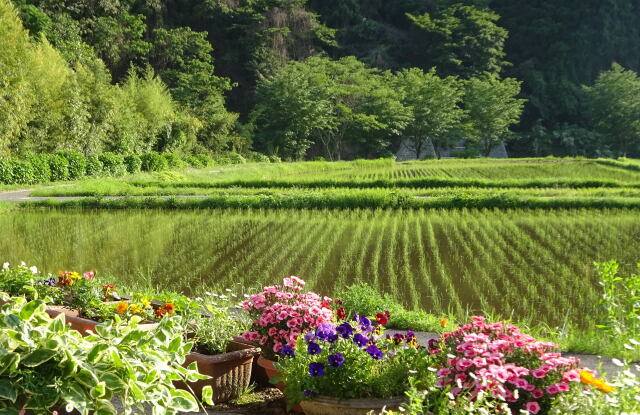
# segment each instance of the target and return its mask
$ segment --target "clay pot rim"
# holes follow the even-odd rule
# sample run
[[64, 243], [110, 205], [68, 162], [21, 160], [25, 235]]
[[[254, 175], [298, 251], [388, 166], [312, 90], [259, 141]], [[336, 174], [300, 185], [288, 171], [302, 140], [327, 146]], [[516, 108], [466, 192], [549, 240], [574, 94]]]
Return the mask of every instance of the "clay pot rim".
[[[212, 355], [200, 353], [195, 351], [190, 352], [190, 355], [195, 358], [210, 364], [215, 364], [227, 362], [237, 360], [242, 360], [250, 358], [253, 359], [261, 353], [260, 349], [253, 347], [217, 354]], [[237, 345], [246, 346], [244, 344], [231, 341], [230, 343], [236, 343]]]

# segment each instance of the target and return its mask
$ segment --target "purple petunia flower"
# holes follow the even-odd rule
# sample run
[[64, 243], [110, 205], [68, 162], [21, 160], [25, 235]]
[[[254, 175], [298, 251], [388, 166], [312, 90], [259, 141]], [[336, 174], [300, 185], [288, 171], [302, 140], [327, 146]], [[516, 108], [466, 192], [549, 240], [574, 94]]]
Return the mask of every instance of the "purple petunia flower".
[[317, 326], [316, 331], [316, 335], [320, 340], [325, 341], [330, 341], [336, 334], [336, 328], [333, 324], [327, 323], [322, 323]]
[[320, 346], [316, 343], [315, 342], [311, 342], [308, 344], [307, 351], [309, 355], [314, 355], [319, 354], [322, 350]]
[[350, 337], [353, 333], [354, 329], [350, 324], [345, 322], [340, 325], [336, 328], [337, 333], [343, 338], [346, 339]]
[[357, 345], [362, 348], [362, 347], [366, 346], [369, 341], [369, 339], [365, 336], [360, 333], [356, 333], [353, 338], [353, 342]]
[[305, 341], [310, 342], [315, 340], [316, 338], [315, 333], [311, 331], [310, 331], [306, 333], [304, 337]]
[[309, 375], [315, 377], [323, 376], [324, 374], [324, 364], [317, 362], [311, 362], [309, 366]]
[[295, 353], [294, 348], [288, 345], [283, 345], [280, 351], [280, 354], [285, 357], [294, 357], [295, 355]]
[[371, 345], [366, 348], [366, 351], [373, 359], [378, 360], [382, 358], [383, 357], [383, 353], [382, 352], [378, 347], [374, 345]]
[[334, 354], [333, 354], [328, 357], [328, 361], [329, 365], [335, 368], [337, 368], [343, 365], [345, 361], [344, 356], [340, 353], [336, 353]]
[[313, 394], [313, 390], [307, 389], [303, 391], [304, 395], [304, 396], [308, 397], [312, 395]]

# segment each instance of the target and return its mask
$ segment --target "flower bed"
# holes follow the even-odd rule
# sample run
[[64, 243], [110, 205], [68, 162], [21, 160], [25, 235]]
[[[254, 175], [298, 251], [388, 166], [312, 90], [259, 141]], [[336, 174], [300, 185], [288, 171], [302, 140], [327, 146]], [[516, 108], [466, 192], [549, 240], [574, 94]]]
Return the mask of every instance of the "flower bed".
[[[56, 370], [68, 371], [65, 350], [97, 373], [107, 369], [99, 363], [103, 360], [117, 368], [120, 363], [106, 350], [119, 349], [119, 341], [137, 345], [126, 350], [126, 357], [143, 373], [129, 382], [154, 382], [160, 374], [148, 367], [147, 356], [164, 353], [181, 377], [170, 376], [169, 383], [180, 380], [187, 390], [163, 389], [162, 396], [149, 385], [149, 396], [136, 385], [126, 391], [139, 402], [161, 399], [167, 409], [181, 400], [184, 408], [194, 409], [191, 392], [204, 399], [228, 400], [238, 395], [248, 386], [250, 371], [259, 346], [262, 365], [271, 368], [271, 379], [285, 391], [290, 407], [300, 402], [309, 415], [324, 413], [357, 414], [401, 407], [408, 414], [564, 414], [578, 408], [585, 413], [607, 413], [606, 401], [633, 414], [640, 406], [636, 398], [640, 385], [632, 371], [624, 371], [624, 377], [612, 383], [596, 376], [596, 372], [581, 366], [577, 359], [560, 355], [556, 344], [535, 339], [510, 323], [488, 321], [478, 316], [421, 347], [412, 333], [385, 335], [383, 326], [393, 320], [393, 314], [379, 309], [370, 316], [348, 315], [341, 302], [304, 290], [305, 282], [297, 277], [285, 278], [281, 285], [268, 286], [242, 303], [242, 309], [233, 301], [222, 302], [209, 298], [196, 300], [173, 293], [161, 293], [152, 298], [138, 293], [125, 300], [117, 296], [114, 284], [97, 281], [94, 273], [60, 272], [57, 277], [41, 275], [35, 267], [3, 265], [0, 271], [0, 329], [7, 335], [0, 338], [0, 350], [15, 350], [0, 355], [0, 412], [5, 409], [53, 408], [66, 403], [82, 412], [94, 408], [111, 414], [108, 400], [125, 388], [107, 374], [80, 380], [81, 387], [90, 387], [82, 397], [67, 390], [84, 369], [76, 367], [62, 380], [43, 372], [43, 388], [65, 385], [48, 398], [20, 385], [34, 373], [28, 368], [44, 365], [50, 358], [30, 367], [34, 352], [56, 360]], [[10, 338], [31, 336], [40, 331], [48, 332], [52, 340], [32, 348], [27, 341], [18, 352]], [[242, 333], [248, 345], [232, 343], [233, 336]], [[65, 320], [84, 334], [91, 334], [84, 338], [64, 325]], [[25, 359], [28, 364], [16, 366], [14, 353]], [[453, 325], [445, 318], [437, 324], [443, 328]], [[15, 367], [21, 368], [21, 377], [13, 373]], [[159, 327], [158, 333], [144, 330]], [[217, 388], [215, 395], [207, 385]], [[153, 326], [139, 324], [148, 320]], [[160, 384], [169, 387], [166, 378]], [[197, 375], [196, 369], [209, 376]]]

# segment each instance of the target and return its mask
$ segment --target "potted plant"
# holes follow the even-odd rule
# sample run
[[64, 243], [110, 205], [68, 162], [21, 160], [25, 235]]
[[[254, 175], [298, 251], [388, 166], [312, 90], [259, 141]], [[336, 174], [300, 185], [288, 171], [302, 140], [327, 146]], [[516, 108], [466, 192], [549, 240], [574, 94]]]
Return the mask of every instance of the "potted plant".
[[411, 387], [410, 380], [425, 387], [435, 384], [435, 374], [429, 370], [430, 356], [427, 350], [418, 346], [415, 336], [410, 332], [404, 335], [385, 336], [382, 325], [374, 326], [368, 318], [356, 316], [356, 320], [344, 321], [338, 325], [324, 323], [299, 338], [295, 349], [287, 345], [279, 352], [285, 357], [276, 363], [290, 405], [299, 402], [306, 415], [325, 415], [329, 414], [352, 415], [365, 415], [372, 411], [377, 414], [383, 410], [397, 410], [404, 401], [404, 393]]
[[[163, 319], [157, 332], [141, 331], [137, 325], [139, 318], [135, 316], [127, 326], [118, 318], [106, 325], [97, 327], [97, 334], [85, 337], [66, 326], [64, 313], [52, 319], [45, 313], [45, 304], [39, 300], [28, 301], [21, 297], [4, 298], [8, 302], [0, 308], [0, 414], [51, 413], [55, 410], [76, 411], [82, 414], [117, 414], [112, 401], [116, 397], [127, 414], [153, 404], [154, 411], [170, 414], [198, 410], [199, 404], [193, 395], [185, 391], [175, 389], [172, 382], [177, 380], [192, 381], [205, 378], [195, 371], [195, 364], [184, 369], [181, 365], [192, 344], [183, 340], [181, 327], [174, 318]], [[208, 399], [212, 393], [208, 388], [203, 395]]]
[[553, 402], [566, 393], [583, 387], [580, 383], [582, 373], [578, 370], [579, 360], [574, 357], [563, 357], [557, 350], [558, 346], [549, 342], [539, 341], [527, 334], [521, 332], [518, 327], [507, 323], [489, 323], [482, 317], [473, 317], [472, 321], [459, 327], [453, 331], [442, 335], [440, 341], [431, 342], [430, 347], [434, 362], [438, 369], [438, 386], [443, 389], [447, 388], [452, 396], [473, 399], [478, 396], [489, 396], [498, 401], [504, 402], [513, 414], [527, 411], [531, 414], [546, 414], [551, 409]]
[[198, 397], [204, 387], [208, 385], [213, 388], [213, 401], [217, 403], [224, 402], [238, 398], [242, 392], [249, 387], [254, 359], [260, 354], [260, 349], [254, 346], [234, 341], [234, 337], [248, 328], [251, 323], [247, 316], [232, 315], [228, 307], [221, 307], [216, 304], [209, 304], [204, 308], [208, 311], [205, 315], [199, 314], [191, 320], [192, 338], [194, 349], [186, 357], [185, 364], [196, 363], [199, 372], [211, 378], [203, 380], [188, 384]]
[[[280, 356], [280, 352], [284, 346], [294, 347], [300, 334], [321, 324], [331, 322], [333, 318], [333, 312], [331, 308], [331, 299], [312, 292], [303, 292], [305, 281], [293, 276], [283, 279], [283, 284], [265, 287], [262, 292], [251, 296], [242, 303], [242, 308], [248, 312], [253, 321], [251, 328], [242, 334], [244, 339], [258, 345], [263, 352], [257, 362], [266, 372], [269, 379], [274, 379], [279, 375], [274, 363]], [[278, 385], [279, 389], [283, 387], [282, 383]]]

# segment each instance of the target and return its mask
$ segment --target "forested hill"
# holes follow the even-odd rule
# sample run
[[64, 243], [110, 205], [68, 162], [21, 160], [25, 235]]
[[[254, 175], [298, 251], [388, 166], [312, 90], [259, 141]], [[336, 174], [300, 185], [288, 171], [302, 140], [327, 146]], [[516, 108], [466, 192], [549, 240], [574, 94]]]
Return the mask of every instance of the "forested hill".
[[[142, 148], [164, 150], [203, 148], [216, 151], [253, 149], [287, 158], [322, 156], [329, 158], [381, 156], [395, 149], [401, 139], [431, 139], [438, 154], [461, 138], [476, 138], [473, 150], [481, 154], [498, 141], [506, 141], [513, 155], [576, 155], [599, 156], [640, 155], [640, 106], [633, 103], [640, 92], [640, 82], [634, 72], [640, 70], [640, 3], [634, 0], [230, 0], [12, 0], [33, 43], [49, 42], [73, 71], [88, 71], [87, 77], [120, 86], [124, 92], [144, 87], [157, 103], [169, 98], [171, 105], [152, 110], [165, 115], [153, 138], [143, 137], [147, 132], [123, 131], [116, 118], [102, 133], [106, 136], [81, 145], [82, 152], [97, 149], [128, 152]], [[5, 146], [9, 151], [44, 150], [23, 131], [19, 140]], [[418, 109], [426, 107], [444, 108], [435, 121]], [[137, 102], [136, 106], [149, 125], [158, 123]], [[100, 113], [101, 104], [87, 103], [88, 114]], [[495, 115], [474, 114], [474, 109], [492, 108]], [[485, 95], [498, 90], [494, 103]], [[481, 119], [505, 114], [504, 120]], [[142, 92], [130, 99], [145, 99]], [[97, 129], [95, 114], [90, 128]], [[0, 154], [4, 139], [0, 130]], [[611, 113], [623, 114], [614, 120]]]

